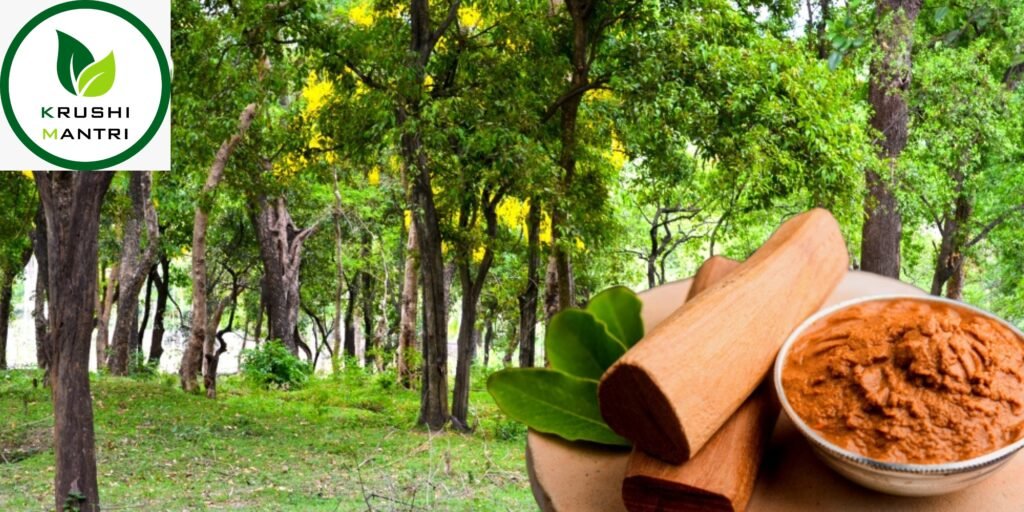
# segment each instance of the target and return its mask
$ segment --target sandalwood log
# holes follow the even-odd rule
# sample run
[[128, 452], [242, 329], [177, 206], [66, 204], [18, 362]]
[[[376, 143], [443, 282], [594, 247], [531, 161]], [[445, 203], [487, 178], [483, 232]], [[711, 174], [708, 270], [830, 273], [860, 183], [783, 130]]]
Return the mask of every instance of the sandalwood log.
[[[667, 464], [636, 449], [630, 454], [623, 483], [622, 494], [625, 505], [632, 512], [677, 511], [722, 511], [737, 512], [745, 510], [753, 491], [759, 465], [780, 409], [770, 390], [766, 379], [758, 389], [692, 459], [680, 465]], [[698, 271], [688, 294], [687, 301], [738, 267], [738, 262], [719, 257], [713, 257], [704, 263]]]
[[680, 465], [668, 464], [636, 450], [629, 460], [622, 489], [624, 502], [629, 512], [685, 512], [708, 511], [741, 512], [745, 510], [753, 492], [759, 466], [779, 411], [778, 403], [772, 393], [770, 383], [767, 378], [700, 451], [690, 460]]
[[783, 224], [763, 246], [733, 272], [685, 304], [619, 359], [604, 375], [599, 388], [600, 412], [610, 427], [645, 452], [669, 463], [680, 464], [698, 452], [755, 390], [771, 366], [776, 353], [790, 332], [802, 321], [819, 308], [847, 271], [848, 253], [837, 223], [828, 211], [816, 209], [797, 216]]

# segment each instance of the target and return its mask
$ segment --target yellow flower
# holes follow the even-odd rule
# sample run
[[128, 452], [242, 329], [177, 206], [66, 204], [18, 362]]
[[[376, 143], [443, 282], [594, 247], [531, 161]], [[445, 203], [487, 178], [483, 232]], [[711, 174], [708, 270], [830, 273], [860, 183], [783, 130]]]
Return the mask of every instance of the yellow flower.
[[485, 248], [481, 246], [474, 249], [472, 256], [473, 262], [478, 263], [482, 261], [485, 254], [486, 250]]
[[371, 7], [365, 3], [359, 3], [351, 8], [348, 13], [349, 19], [353, 24], [366, 27], [372, 25], [375, 21], [375, 17]]
[[368, 174], [368, 181], [371, 186], [376, 186], [380, 184], [381, 178], [381, 172], [379, 167], [375, 166], [370, 171]]
[[460, 26], [467, 28], [476, 28], [480, 23], [482, 16], [477, 8], [470, 6], [459, 7], [458, 13]]

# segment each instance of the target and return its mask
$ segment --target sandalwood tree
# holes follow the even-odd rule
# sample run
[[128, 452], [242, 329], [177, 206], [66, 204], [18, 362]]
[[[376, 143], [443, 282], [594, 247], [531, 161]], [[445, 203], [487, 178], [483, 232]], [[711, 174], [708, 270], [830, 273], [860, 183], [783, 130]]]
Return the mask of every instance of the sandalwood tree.
[[89, 379], [89, 358], [96, 298], [100, 207], [114, 174], [108, 172], [35, 172], [34, 177], [46, 219], [49, 287], [49, 336], [51, 348], [50, 374], [54, 409], [55, 509], [99, 510], [100, 505], [97, 478], [92, 402]]

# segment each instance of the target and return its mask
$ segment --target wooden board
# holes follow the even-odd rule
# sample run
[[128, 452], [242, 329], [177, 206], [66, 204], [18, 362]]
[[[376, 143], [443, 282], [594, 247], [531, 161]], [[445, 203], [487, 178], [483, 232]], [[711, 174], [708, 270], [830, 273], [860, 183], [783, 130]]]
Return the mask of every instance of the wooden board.
[[[977, 485], [957, 493], [931, 498], [901, 498], [870, 491], [844, 479], [815, 458], [810, 447], [784, 414], [780, 419], [764, 462], [748, 510], [775, 512], [839, 510], [881, 510], [907, 512], [997, 512], [1022, 510], [1024, 499], [1024, 457], [1016, 457], [1000, 471]], [[574, 443], [530, 431], [527, 442], [527, 463], [533, 492], [541, 509], [547, 512], [619, 512], [625, 510], [621, 497], [621, 483], [629, 452], [612, 450], [583, 443]], [[866, 273], [852, 271], [829, 298], [827, 305], [862, 296], [891, 293], [924, 294], [921, 290], [901, 282]], [[689, 279], [653, 289], [640, 295], [644, 302], [642, 316], [647, 329], [664, 319], [682, 303], [690, 286]]]

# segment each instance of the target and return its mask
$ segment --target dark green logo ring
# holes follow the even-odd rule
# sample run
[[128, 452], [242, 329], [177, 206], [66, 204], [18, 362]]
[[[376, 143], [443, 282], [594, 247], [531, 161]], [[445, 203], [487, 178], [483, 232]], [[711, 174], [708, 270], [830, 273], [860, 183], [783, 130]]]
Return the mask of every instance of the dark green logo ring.
[[[9, 47], [0, 70], [0, 98], [7, 120], [18, 139], [33, 153], [40, 158], [52, 164], [63, 168], [80, 171], [92, 171], [114, 167], [128, 160], [140, 152], [155, 136], [160, 129], [169, 109], [171, 92], [171, 74], [168, 59], [154, 33], [137, 17], [122, 7], [95, 0], [74, 0], [48, 8], [30, 20], [18, 33]], [[128, 149], [112, 157], [95, 161], [76, 161], [63, 158], [53, 154], [40, 147], [25, 131], [14, 114], [10, 94], [10, 74], [14, 57], [27, 36], [43, 22], [56, 15], [75, 10], [93, 10], [105, 12], [117, 16], [130, 24], [141, 33], [153, 50], [160, 68], [162, 86], [159, 105], [154, 120], [142, 137]]]

